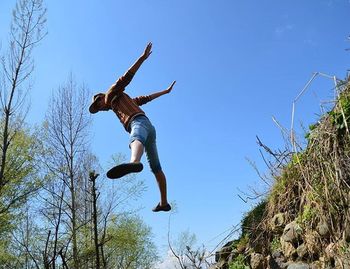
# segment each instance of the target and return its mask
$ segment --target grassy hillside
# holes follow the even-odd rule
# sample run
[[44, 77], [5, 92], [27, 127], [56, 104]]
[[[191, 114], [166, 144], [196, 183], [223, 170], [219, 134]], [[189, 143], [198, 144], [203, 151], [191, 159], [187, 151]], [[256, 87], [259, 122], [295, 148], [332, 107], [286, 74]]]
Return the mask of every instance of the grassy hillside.
[[[317, 124], [311, 126], [306, 136], [307, 146], [296, 153], [290, 152], [279, 157], [273, 170], [274, 184], [265, 199], [246, 215], [242, 222], [242, 234], [240, 239], [230, 243], [223, 251], [230, 251], [229, 255], [218, 255], [216, 268], [257, 268], [300, 268], [336, 268], [350, 268], [350, 133], [350, 80], [339, 84], [340, 92], [334, 108], [320, 118]], [[219, 258], [225, 256], [225, 259]]]

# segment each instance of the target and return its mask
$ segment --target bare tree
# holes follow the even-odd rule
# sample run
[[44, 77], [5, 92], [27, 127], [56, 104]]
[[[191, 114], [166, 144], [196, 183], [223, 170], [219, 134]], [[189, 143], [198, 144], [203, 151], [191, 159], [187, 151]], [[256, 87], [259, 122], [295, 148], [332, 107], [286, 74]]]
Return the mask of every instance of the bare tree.
[[32, 57], [33, 48], [45, 37], [46, 33], [44, 30], [46, 20], [45, 18], [46, 10], [43, 6], [43, 0], [19, 0], [13, 13], [13, 19], [10, 31], [10, 38], [9, 51], [7, 55], [1, 58], [1, 73], [0, 90], [1, 112], [2, 123], [0, 132], [1, 134], [1, 142], [0, 147], [1, 151], [0, 166], [0, 194], [5, 185], [11, 181], [11, 177], [5, 177], [6, 166], [9, 165], [7, 160], [8, 156], [8, 151], [15, 136], [22, 126], [24, 109], [25, 97], [30, 85], [25, 87], [25, 83], [29, 78], [33, 71], [34, 67], [34, 63]]
[[87, 91], [85, 86], [78, 87], [71, 75], [65, 85], [61, 86], [53, 96], [47, 116], [47, 140], [50, 150], [51, 156], [47, 162], [53, 175], [61, 175], [59, 178], [63, 184], [67, 187], [68, 192], [63, 196], [68, 209], [65, 213], [68, 218], [68, 227], [71, 237], [71, 243], [73, 266], [74, 269], [80, 268], [78, 249], [78, 231], [80, 227], [79, 211], [83, 211], [84, 205], [79, 203], [79, 192], [83, 191], [78, 186], [83, 186], [84, 177], [88, 177], [88, 171], [84, 171], [83, 163], [88, 151], [87, 143], [88, 129], [90, 122], [90, 118], [87, 112]]
[[194, 246], [196, 242], [196, 238], [195, 234], [188, 233], [190, 231], [183, 232], [179, 235], [177, 241], [174, 243], [171, 242], [170, 235], [170, 218], [169, 216], [168, 231], [168, 246], [171, 253], [176, 259], [177, 262], [176, 269], [178, 264], [180, 269], [204, 269], [209, 268], [212, 264], [210, 260], [212, 254], [208, 252], [204, 246], [200, 247], [196, 247]]
[[12, 267], [21, 260], [21, 253], [14, 250], [19, 247], [26, 253], [25, 263], [27, 267], [34, 260], [29, 251], [29, 219], [23, 221], [28, 229], [21, 232], [20, 221], [20, 212], [30, 195], [40, 189], [41, 183], [37, 176], [38, 168], [35, 161], [35, 157], [38, 152], [38, 141], [30, 133], [24, 123], [25, 114], [28, 110], [28, 104], [26, 96], [31, 87], [30, 78], [34, 68], [34, 62], [32, 56], [33, 49], [45, 37], [46, 11], [41, 0], [18, 0], [12, 14], [12, 22], [9, 31], [9, 39], [8, 48], [0, 58], [0, 223], [0, 232], [2, 236], [11, 237], [4, 251], [17, 260], [5, 265], [6, 261], [0, 259], [0, 264], [8, 268]]

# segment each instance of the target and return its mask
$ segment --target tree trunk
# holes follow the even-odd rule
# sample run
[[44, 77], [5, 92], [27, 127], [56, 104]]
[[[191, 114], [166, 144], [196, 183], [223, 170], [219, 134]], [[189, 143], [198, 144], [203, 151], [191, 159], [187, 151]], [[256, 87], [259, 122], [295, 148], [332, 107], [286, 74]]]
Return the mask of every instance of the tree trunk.
[[[74, 183], [74, 177], [72, 172], [71, 170], [70, 177], [70, 184], [71, 204], [71, 215], [72, 231], [72, 235], [73, 253], [73, 257], [74, 269], [79, 269], [79, 260], [78, 256], [77, 239], [77, 227], [76, 208], [76, 200]], [[71, 164], [73, 164], [73, 160], [71, 160]]]
[[92, 198], [93, 206], [93, 217], [94, 237], [95, 252], [96, 258], [96, 269], [100, 269], [100, 257], [99, 250], [98, 231], [98, 221], [97, 202], [99, 194], [97, 194], [96, 189], [96, 178], [99, 176], [94, 173], [92, 174], [90, 174], [90, 179], [92, 183], [91, 193], [93, 200]]

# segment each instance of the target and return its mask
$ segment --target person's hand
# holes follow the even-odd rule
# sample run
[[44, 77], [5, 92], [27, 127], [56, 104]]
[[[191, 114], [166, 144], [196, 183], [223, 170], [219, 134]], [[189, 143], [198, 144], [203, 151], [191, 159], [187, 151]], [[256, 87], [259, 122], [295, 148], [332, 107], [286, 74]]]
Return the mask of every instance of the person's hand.
[[152, 44], [153, 43], [149, 42], [146, 47], [142, 56], [145, 60], [149, 57], [152, 52]]
[[166, 89], [166, 92], [169, 93], [171, 92], [174, 85], [175, 85], [176, 81], [173, 81], [171, 85]]

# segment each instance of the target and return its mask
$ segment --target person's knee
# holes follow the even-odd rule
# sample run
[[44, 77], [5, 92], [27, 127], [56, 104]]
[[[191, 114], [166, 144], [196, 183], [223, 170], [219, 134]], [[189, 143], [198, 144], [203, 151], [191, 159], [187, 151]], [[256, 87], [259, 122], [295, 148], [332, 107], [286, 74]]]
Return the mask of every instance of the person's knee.
[[141, 139], [137, 138], [136, 138], [130, 142], [130, 146], [135, 146], [133, 145], [138, 146], [142, 146], [143, 148], [144, 144]]

